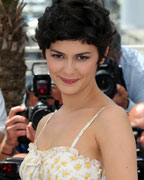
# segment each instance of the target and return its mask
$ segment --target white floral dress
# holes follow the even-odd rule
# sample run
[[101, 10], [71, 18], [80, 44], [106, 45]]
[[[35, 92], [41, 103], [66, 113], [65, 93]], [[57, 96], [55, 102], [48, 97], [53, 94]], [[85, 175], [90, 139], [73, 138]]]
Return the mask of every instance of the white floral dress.
[[[79, 155], [79, 154], [78, 150], [74, 148], [80, 137], [89, 126], [94, 120], [97, 116], [104, 108], [103, 107], [100, 111], [95, 114], [95, 115], [87, 125], [83, 128], [75, 139], [70, 147], [63, 146], [55, 147], [45, 151], [38, 150], [37, 147], [36, 142], [34, 143], [30, 143], [29, 148], [29, 152], [22, 163], [20, 167], [20, 176], [22, 180], [106, 180], [105, 173], [105, 172], [99, 161], [94, 159], [90, 161], [90, 158], [86, 158], [82, 155]], [[50, 119], [51, 115], [42, 129], [41, 133]], [[41, 132], [39, 135], [40, 136]]]

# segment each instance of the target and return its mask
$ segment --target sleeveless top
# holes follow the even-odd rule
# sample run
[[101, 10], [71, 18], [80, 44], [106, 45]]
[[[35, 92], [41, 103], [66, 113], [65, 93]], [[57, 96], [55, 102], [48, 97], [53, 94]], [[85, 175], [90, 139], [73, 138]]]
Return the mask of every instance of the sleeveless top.
[[105, 172], [104, 169], [99, 161], [95, 159], [86, 158], [82, 155], [79, 155], [79, 154], [78, 150], [74, 148], [76, 144], [81, 136], [85, 131], [88, 128], [98, 115], [99, 113], [103, 111], [105, 107], [104, 107], [98, 111], [94, 116], [85, 126], [79, 133], [75, 139], [70, 147], [68, 146], [60, 146], [51, 148], [47, 150], [41, 151], [43, 150], [38, 150], [36, 143], [41, 134], [48, 122], [51, 118], [53, 114], [49, 117], [39, 134], [35, 142], [35, 143], [30, 143], [29, 146], [29, 152], [26, 156], [21, 164], [19, 171], [20, 172], [20, 176], [22, 180], [106, 180]]

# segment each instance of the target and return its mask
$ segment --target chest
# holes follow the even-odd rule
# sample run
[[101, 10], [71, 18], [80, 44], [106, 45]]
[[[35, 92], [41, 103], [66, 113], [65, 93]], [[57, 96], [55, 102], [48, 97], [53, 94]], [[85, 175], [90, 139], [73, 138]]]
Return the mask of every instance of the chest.
[[51, 148], [54, 147], [66, 146], [70, 147], [75, 143], [73, 147], [75, 147], [79, 152], [79, 154], [81, 154], [92, 159], [96, 159], [100, 160], [100, 153], [98, 145], [96, 139], [96, 132], [95, 125], [96, 127], [95, 121], [91, 123], [91, 119], [92, 115], [87, 113], [87, 115], [83, 116], [83, 114], [61, 117], [60, 116], [52, 118], [46, 125], [38, 139], [37, 143], [38, 149], [42, 150], [46, 150]]

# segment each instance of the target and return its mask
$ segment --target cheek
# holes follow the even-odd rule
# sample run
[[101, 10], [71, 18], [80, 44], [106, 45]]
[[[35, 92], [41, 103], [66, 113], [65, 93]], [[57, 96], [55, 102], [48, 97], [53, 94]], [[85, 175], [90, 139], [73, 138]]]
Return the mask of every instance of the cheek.
[[52, 74], [58, 71], [59, 69], [59, 65], [50, 61], [47, 61], [47, 63], [48, 69], [50, 74]]
[[87, 76], [92, 76], [90, 77], [95, 76], [96, 72], [96, 68], [97, 68], [96, 64], [92, 63], [94, 64], [87, 64], [84, 66], [80, 66], [79, 71], [80, 72]]

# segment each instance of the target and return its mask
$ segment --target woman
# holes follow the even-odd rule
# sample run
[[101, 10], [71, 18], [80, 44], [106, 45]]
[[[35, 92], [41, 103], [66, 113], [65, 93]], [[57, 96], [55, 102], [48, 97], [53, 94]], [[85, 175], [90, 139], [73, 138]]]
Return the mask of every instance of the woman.
[[105, 179], [110, 180], [137, 180], [136, 155], [135, 143], [130, 125], [124, 110], [119, 107], [110, 99], [100, 91], [96, 83], [95, 78], [96, 70], [98, 65], [103, 62], [108, 52], [108, 46], [114, 34], [114, 30], [109, 19], [109, 13], [98, 1], [82, 0], [64, 0], [62, 1], [54, 1], [51, 7], [47, 8], [43, 16], [39, 20], [38, 28], [36, 32], [36, 38], [44, 56], [47, 60], [48, 68], [52, 79], [60, 90], [62, 95], [63, 105], [57, 112], [45, 116], [40, 122], [37, 128], [35, 142], [30, 144], [29, 152], [22, 164], [20, 168], [20, 175], [22, 179], [29, 179], [74, 180], [101, 180]]

